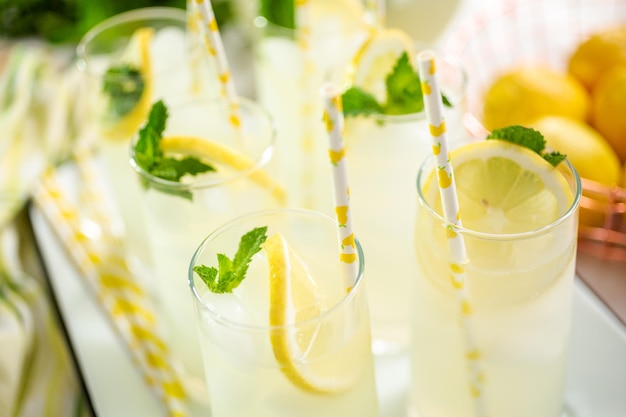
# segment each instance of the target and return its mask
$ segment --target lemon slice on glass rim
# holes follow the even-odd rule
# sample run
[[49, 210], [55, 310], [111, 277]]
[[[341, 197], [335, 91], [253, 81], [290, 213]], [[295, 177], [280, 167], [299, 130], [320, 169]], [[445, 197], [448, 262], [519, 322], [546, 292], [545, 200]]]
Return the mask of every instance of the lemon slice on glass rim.
[[[315, 363], [315, 358], [326, 354], [330, 343], [324, 334], [323, 324], [306, 323], [324, 313], [326, 309], [320, 300], [320, 296], [315, 282], [308, 272], [302, 261], [292, 247], [287, 242], [282, 234], [276, 233], [267, 239], [263, 246], [268, 258], [270, 277], [269, 287], [270, 301], [269, 321], [271, 328], [270, 339], [273, 352], [283, 374], [297, 387], [307, 392], [319, 394], [330, 394], [345, 391], [355, 383], [357, 375], [338, 375], [339, 371], [334, 367]], [[305, 323], [299, 326], [295, 323]]]
[[[482, 233], [505, 234], [521, 233], [539, 229], [554, 222], [572, 206], [574, 196], [566, 179], [559, 171], [536, 153], [525, 147], [502, 140], [485, 140], [464, 146], [452, 152], [450, 158], [453, 167], [463, 228]], [[441, 202], [439, 196], [438, 177], [434, 172], [429, 175], [424, 186], [424, 197], [438, 213], [442, 213]]]
[[412, 64], [416, 54], [413, 42], [406, 32], [399, 29], [392, 28], [372, 30], [367, 39], [356, 53], [351, 62], [348, 75], [348, 81], [353, 85], [361, 88], [374, 95], [379, 102], [384, 102], [387, 94], [385, 81], [387, 76], [391, 71], [403, 52], [407, 52]]
[[283, 186], [279, 183], [266, 171], [262, 169], [254, 169], [257, 163], [239, 151], [222, 143], [210, 139], [191, 136], [184, 136], [174, 136], [164, 137], [160, 140], [159, 145], [162, 151], [167, 154], [175, 154], [192, 156], [201, 159], [206, 159], [218, 162], [230, 167], [240, 172], [247, 171], [251, 171], [249, 178], [260, 187], [269, 191], [272, 195], [279, 203], [284, 204], [286, 200], [286, 192]]
[[153, 76], [152, 71], [150, 45], [154, 35], [154, 29], [145, 27], [139, 29], [135, 32], [130, 40], [123, 57], [123, 62], [128, 62], [137, 65], [144, 84], [140, 98], [132, 109], [121, 117], [113, 119], [109, 116], [105, 116], [104, 120], [103, 133], [105, 137], [114, 140], [127, 140], [134, 134], [145, 121], [150, 109], [153, 85]]

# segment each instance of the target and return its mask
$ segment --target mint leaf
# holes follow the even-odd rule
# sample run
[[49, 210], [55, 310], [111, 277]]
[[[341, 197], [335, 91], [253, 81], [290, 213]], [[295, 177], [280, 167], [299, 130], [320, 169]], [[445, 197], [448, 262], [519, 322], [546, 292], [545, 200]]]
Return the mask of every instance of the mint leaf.
[[493, 130], [487, 137], [487, 139], [502, 139], [529, 148], [540, 155], [545, 148], [546, 142], [542, 134], [534, 129], [516, 125]]
[[[145, 171], [156, 177], [170, 181], [177, 182], [185, 175], [195, 175], [206, 172], [215, 171], [214, 167], [205, 163], [194, 157], [173, 158], [165, 156], [160, 148], [160, 140], [165, 129], [168, 116], [167, 106], [161, 101], [157, 101], [152, 107], [149, 114], [147, 123], [139, 131], [139, 137], [134, 148], [134, 158], [137, 164]], [[193, 196], [189, 190], [172, 190], [164, 186], [143, 180], [142, 184], [147, 188], [151, 187], [160, 191], [179, 196], [191, 200]]]
[[255, 228], [243, 235], [240, 240], [237, 252], [232, 260], [223, 254], [217, 254], [218, 268], [201, 265], [194, 266], [193, 271], [197, 273], [210, 290], [215, 293], [229, 293], [241, 283], [245, 277], [252, 257], [261, 250], [261, 246], [267, 238], [267, 226]]
[[420, 78], [411, 64], [407, 52], [403, 52], [394, 66], [391, 73], [386, 77], [387, 101], [385, 105], [385, 114], [404, 114], [418, 112], [422, 111], [424, 107]]
[[556, 166], [567, 158], [566, 155], [562, 154], [561, 153], [557, 151], [552, 151], [554, 152], [545, 153], [542, 155], [544, 159], [550, 163], [551, 165]]
[[535, 152], [540, 155], [553, 166], [557, 165], [567, 157], [559, 152], [553, 152], [545, 153], [546, 141], [542, 134], [538, 131], [534, 129], [518, 125], [514, 125], [493, 130], [487, 137], [486, 139], [494, 139], [503, 140], [523, 146]]
[[[420, 78], [411, 63], [407, 51], [401, 54], [391, 71], [386, 77], [385, 82], [387, 95], [385, 103], [379, 103], [372, 94], [358, 87], [351, 87], [342, 95], [343, 105], [343, 112], [345, 117], [362, 115], [366, 116], [374, 114], [400, 115], [420, 112], [424, 110], [424, 105]], [[452, 107], [452, 105], [446, 96], [442, 94], [442, 99], [445, 106]]]
[[261, 16], [265, 17], [270, 22], [276, 25], [291, 29], [295, 29], [295, 17], [294, 0], [261, 0], [259, 11]]
[[344, 116], [354, 116], [376, 114], [382, 113], [382, 107], [373, 95], [366, 92], [358, 87], [351, 87], [342, 94], [342, 103]]
[[119, 118], [130, 112], [136, 105], [144, 91], [145, 87], [145, 81], [139, 69], [129, 64], [121, 64], [121, 65], [109, 68], [104, 75], [103, 92], [109, 96], [108, 113], [115, 118]]

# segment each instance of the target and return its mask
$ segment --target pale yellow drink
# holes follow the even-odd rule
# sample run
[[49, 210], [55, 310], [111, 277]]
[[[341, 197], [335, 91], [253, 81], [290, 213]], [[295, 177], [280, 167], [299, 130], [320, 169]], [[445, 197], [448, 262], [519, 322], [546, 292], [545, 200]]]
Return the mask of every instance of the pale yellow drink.
[[[122, 221], [122, 228], [130, 259], [140, 261], [143, 267], [149, 267], [151, 262], [143, 220], [136, 209], [138, 202], [139, 189], [129, 166], [128, 148], [131, 139], [144, 122], [151, 104], [161, 98], [171, 105], [196, 97], [217, 95], [217, 78], [213, 76], [212, 63], [205, 57], [199, 33], [187, 31], [187, 17], [185, 11], [177, 8], [149, 7], [129, 11], [113, 16], [95, 26], [85, 34], [77, 47], [77, 67], [83, 75], [84, 87], [89, 97], [89, 108], [86, 112], [92, 120], [90, 131], [82, 132], [83, 139], [97, 150], [102, 160], [103, 173]], [[109, 70], [123, 67], [132, 68], [133, 73], [114, 73]], [[115, 90], [116, 98], [110, 93]]]
[[347, 64], [367, 35], [368, 29], [363, 19], [364, 9], [358, 0], [319, 0], [312, 2], [304, 2], [306, 27], [299, 26], [295, 29], [281, 27], [259, 16], [255, 21], [257, 28], [254, 52], [254, 73], [258, 100], [272, 115], [276, 121], [278, 134], [277, 158], [280, 168], [280, 177], [287, 187], [290, 205], [332, 213], [332, 195], [329, 191], [331, 180], [326, 149], [326, 134], [322, 120], [322, 104], [319, 91], [321, 87], [338, 68]]
[[[558, 417], [563, 412], [563, 391], [571, 318], [572, 288], [576, 256], [577, 210], [580, 193], [580, 181], [568, 162], [563, 162], [555, 169], [545, 168], [545, 190], [535, 181], [526, 181], [537, 168], [533, 163], [521, 164], [527, 178], [502, 168], [501, 151], [492, 152], [483, 146], [474, 155], [485, 154], [491, 170], [469, 169], [462, 164], [465, 157], [451, 158], [459, 191], [460, 211], [465, 229], [455, 229], [463, 236], [467, 251], [467, 261], [464, 265], [467, 298], [471, 308], [461, 310], [457, 291], [452, 284], [447, 239], [454, 230], [446, 229], [447, 222], [431, 207], [441, 207], [436, 181], [432, 181], [433, 158], [422, 166], [418, 178], [418, 203], [415, 227], [415, 248], [418, 264], [418, 273], [413, 292], [412, 377], [409, 408], [411, 416], [430, 417], [474, 417], [476, 401], [482, 401], [488, 416], [516, 416]], [[483, 385], [476, 396], [472, 395], [468, 373], [469, 361], [474, 361], [482, 375], [479, 379]], [[474, 355], [468, 354], [466, 330], [474, 341], [477, 349]], [[490, 184], [479, 191], [464, 188], [464, 180], [472, 184]], [[461, 311], [465, 313], [470, 327], [461, 325]], [[532, 227], [542, 222], [546, 215], [548, 220], [544, 226]], [[545, 191], [552, 190], [555, 200]]]
[[270, 171], [275, 136], [272, 122], [267, 113], [254, 102], [241, 98], [240, 106], [241, 126], [237, 130], [228, 122], [229, 104], [220, 99], [200, 99], [169, 107], [169, 114], [161, 145], [166, 156], [192, 156], [212, 165], [216, 170], [195, 176], [185, 175], [180, 182], [164, 180], [145, 170], [137, 162], [137, 154], [134, 148], [136, 139], [131, 147], [131, 164], [136, 172], [134, 180], [140, 183], [136, 209], [145, 222], [149, 247], [153, 262], [153, 284], [157, 291], [159, 316], [178, 368], [190, 392], [205, 396], [204, 381], [199, 348], [194, 327], [190, 322], [193, 316], [193, 308], [186, 281], [180, 272], [186, 270], [193, 252], [206, 233], [234, 217], [253, 210], [278, 207], [284, 203], [285, 195], [281, 186], [273, 180]]
[[[372, 273], [366, 284], [371, 315], [373, 346], [375, 354], [389, 354], [402, 352], [408, 348], [410, 336], [410, 308], [411, 302], [410, 283], [418, 272], [414, 254], [412, 227], [406, 226], [412, 224], [415, 211], [414, 181], [418, 168], [416, 161], [421, 161], [432, 151], [425, 110], [401, 115], [371, 115], [345, 118], [346, 156], [350, 180], [350, 194], [354, 223], [358, 229], [368, 255], [368, 270]], [[456, 61], [448, 57], [439, 57], [438, 61], [440, 70], [445, 76], [443, 88], [453, 106], [445, 109], [446, 120], [450, 130], [460, 137], [463, 130], [462, 119], [464, 112], [465, 73]]]
[[[378, 415], [367, 305], [362, 278], [364, 259], [357, 241], [358, 275], [346, 281], [339, 257], [336, 221], [322, 214], [301, 210], [290, 209], [256, 213], [239, 218], [211, 233], [198, 249], [190, 265], [217, 266], [216, 255], [222, 253], [230, 257], [234, 256], [240, 237], [253, 228], [267, 226], [267, 243], [280, 233], [286, 243], [291, 274], [279, 279], [276, 273], [270, 274], [270, 265], [274, 259], [265, 245], [252, 259], [245, 280], [230, 293], [213, 294], [191, 268], [189, 278], [196, 305], [197, 321], [205, 366], [213, 417], [241, 417], [312, 416], [337, 417], [354, 416], [373, 417]], [[276, 324], [276, 311], [292, 318]], [[284, 283], [291, 291], [279, 288]]]

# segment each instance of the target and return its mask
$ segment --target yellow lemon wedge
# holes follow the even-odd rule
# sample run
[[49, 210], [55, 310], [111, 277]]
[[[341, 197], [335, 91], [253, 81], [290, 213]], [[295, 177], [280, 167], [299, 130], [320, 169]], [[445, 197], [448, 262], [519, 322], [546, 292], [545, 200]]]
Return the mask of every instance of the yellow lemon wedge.
[[[160, 142], [161, 150], [165, 153], [182, 154], [215, 161], [228, 166], [238, 171], [252, 170], [256, 163], [245, 155], [233, 148], [219, 142], [212, 140], [198, 137], [188, 136], [171, 136], [169, 137], [163, 137]], [[278, 183], [268, 172], [262, 169], [257, 169], [250, 173], [250, 179], [259, 186], [269, 191], [280, 204], [284, 204], [286, 200], [286, 192], [283, 186]]]
[[368, 38], [357, 52], [352, 60], [350, 68], [349, 81], [355, 86], [362, 88], [376, 97], [379, 102], [384, 102], [386, 98], [386, 86], [385, 81], [388, 74], [392, 71], [393, 67], [402, 53], [407, 52], [410, 60], [415, 59], [415, 53], [413, 43], [410, 37], [402, 30], [391, 28], [391, 29], [373, 30]]
[[[451, 162], [453, 166], [462, 222], [464, 227], [475, 231], [500, 234], [517, 233], [534, 230], [550, 224], [567, 211], [573, 200], [573, 196], [565, 177], [538, 154], [524, 147], [501, 140], [486, 140], [464, 146], [451, 153]], [[440, 214], [442, 212], [436, 176], [431, 175], [424, 188], [427, 199]]]
[[315, 361], [322, 356], [327, 358], [331, 343], [326, 339], [330, 337], [323, 329], [324, 323], [315, 323], [292, 326], [296, 323], [302, 323], [319, 316], [325, 311], [315, 282], [308, 272], [299, 256], [279, 232], [268, 238], [263, 245], [268, 260], [270, 273], [269, 282], [270, 303], [269, 322], [273, 329], [270, 335], [272, 350], [282, 372], [290, 382], [300, 389], [310, 393], [327, 394], [345, 391], [356, 381], [357, 375], [340, 376], [339, 366], [328, 366], [328, 360]]
[[106, 138], [114, 140], [128, 140], [139, 128], [145, 121], [151, 106], [152, 90], [153, 87], [150, 46], [154, 33], [154, 28], [140, 28], [134, 33], [124, 54], [123, 60], [137, 65], [144, 82], [144, 88], [138, 101], [134, 107], [127, 113], [121, 117], [116, 119], [110, 119], [105, 117], [105, 125], [103, 128], [103, 133]]

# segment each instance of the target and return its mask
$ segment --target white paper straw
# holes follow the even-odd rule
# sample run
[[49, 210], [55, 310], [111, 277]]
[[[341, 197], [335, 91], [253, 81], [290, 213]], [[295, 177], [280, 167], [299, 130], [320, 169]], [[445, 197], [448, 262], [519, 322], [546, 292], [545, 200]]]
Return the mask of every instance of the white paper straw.
[[[436, 167], [442, 205], [446, 221], [451, 224], [453, 229], [462, 226], [453, 170], [449, 155], [449, 150], [441, 91], [436, 76], [435, 54], [427, 49], [418, 55], [418, 67], [421, 80], [424, 102], [432, 143], [433, 154], [436, 161]], [[475, 415], [479, 417], [487, 417], [484, 396], [484, 376], [482, 372], [480, 363], [481, 353], [476, 344], [471, 319], [473, 312], [468, 296], [465, 268], [467, 261], [467, 256], [465, 244], [462, 234], [453, 230], [446, 234], [449, 247], [450, 261], [450, 271], [452, 278], [452, 285], [456, 292], [458, 298], [465, 348], [465, 357], [469, 370], [470, 394], [474, 401]]]
[[344, 124], [340, 91], [335, 85], [327, 84], [322, 89], [322, 95], [324, 102], [324, 117], [329, 143], [329, 157], [331, 164], [333, 184], [335, 211], [339, 225], [338, 230], [340, 253], [340, 259], [346, 267], [346, 275], [348, 286], [353, 284], [358, 272], [358, 263], [354, 231], [352, 223], [352, 214], [350, 208], [350, 194], [343, 136], [343, 128]]

